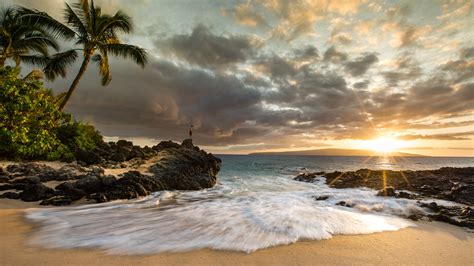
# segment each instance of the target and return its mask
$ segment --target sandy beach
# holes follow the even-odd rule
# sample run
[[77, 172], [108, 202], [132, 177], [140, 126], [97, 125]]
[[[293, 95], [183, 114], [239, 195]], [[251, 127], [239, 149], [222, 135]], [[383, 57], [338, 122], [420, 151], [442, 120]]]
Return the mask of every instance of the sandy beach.
[[144, 256], [125, 256], [109, 255], [101, 250], [52, 250], [28, 245], [28, 236], [34, 229], [34, 225], [27, 223], [23, 217], [24, 210], [38, 205], [13, 200], [1, 199], [0, 204], [0, 248], [1, 260], [0, 265], [274, 265], [349, 264], [378, 264], [468, 265], [474, 265], [474, 234], [462, 228], [436, 222], [429, 222], [417, 223], [417, 227], [409, 228], [394, 232], [389, 232], [366, 235], [340, 235], [324, 241], [300, 241], [291, 245], [274, 247], [258, 251], [250, 254], [238, 252], [203, 250], [179, 253], [166, 253]]

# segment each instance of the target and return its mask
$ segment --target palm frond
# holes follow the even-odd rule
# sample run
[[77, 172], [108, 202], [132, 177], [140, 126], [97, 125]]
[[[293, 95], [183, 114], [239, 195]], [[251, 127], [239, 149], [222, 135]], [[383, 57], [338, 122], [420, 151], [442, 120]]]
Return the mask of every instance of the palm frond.
[[119, 11], [114, 16], [110, 16], [104, 17], [104, 18], [98, 26], [100, 30], [99, 34], [108, 34], [113, 35], [115, 36], [117, 32], [129, 33], [132, 31], [133, 27], [132, 28], [131, 18], [123, 12]]
[[38, 46], [49, 47], [50, 47], [57, 51], [59, 50], [59, 46], [56, 41], [56, 40], [52, 38], [49, 36], [38, 33], [31, 33], [33, 34], [29, 34], [22, 39], [15, 43], [14, 42], [14, 47], [29, 47], [33, 44]]
[[101, 82], [102, 86], [105, 86], [109, 84], [112, 79], [111, 72], [110, 74], [110, 69], [108, 59], [107, 51], [104, 50], [100, 52], [103, 54], [97, 54], [92, 57], [92, 61], [96, 63], [99, 68], [99, 72], [102, 78]]
[[44, 67], [47, 65], [50, 59], [47, 57], [40, 55], [21, 55], [20, 57], [21, 61], [22, 61], [28, 64]]
[[67, 39], [72, 39], [77, 34], [73, 30], [68, 27], [50, 16], [47, 13], [36, 10], [29, 9], [24, 7], [17, 7], [19, 16], [19, 23], [45, 29], [54, 37], [61, 37]]
[[74, 63], [78, 56], [77, 52], [74, 50], [70, 50], [65, 52], [59, 53], [54, 55], [49, 58], [48, 63], [44, 68], [43, 71], [45, 74], [47, 79], [52, 80], [53, 80], [58, 76], [60, 76], [65, 77], [66, 73], [66, 67]]
[[77, 8], [73, 8], [68, 4], [66, 2], [66, 6], [64, 16], [66, 23], [72, 27], [76, 30], [79, 38], [86, 36], [87, 36], [87, 26], [86, 22], [87, 22], [83, 16]]
[[136, 63], [142, 67], [144, 67], [147, 62], [147, 54], [146, 50], [137, 46], [127, 44], [113, 43], [111, 44], [106, 44], [104, 45], [104, 49], [113, 55], [121, 57], [125, 59], [131, 59]]

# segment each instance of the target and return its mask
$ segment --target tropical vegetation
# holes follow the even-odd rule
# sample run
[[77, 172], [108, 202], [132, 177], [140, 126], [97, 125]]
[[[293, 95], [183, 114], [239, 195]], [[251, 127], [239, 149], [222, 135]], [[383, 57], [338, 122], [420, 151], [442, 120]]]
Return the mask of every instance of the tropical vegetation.
[[[102, 137], [93, 126], [76, 121], [69, 115], [62, 111], [77, 87], [88, 66], [91, 61], [97, 64], [102, 78], [102, 86], [108, 85], [112, 78], [109, 63], [109, 55], [131, 59], [143, 68], [147, 61], [146, 51], [138, 46], [122, 43], [119, 37], [120, 33], [129, 33], [132, 29], [131, 18], [120, 11], [113, 15], [103, 14], [101, 8], [94, 5], [93, 1], [81, 0], [71, 5], [66, 3], [64, 24], [56, 20], [44, 12], [17, 6], [4, 8], [0, 13], [0, 158], [21, 159], [72, 160], [76, 150], [92, 150], [103, 142]], [[51, 90], [46, 88], [40, 80], [44, 77], [52, 81], [59, 76], [65, 77], [68, 67], [76, 61], [79, 56], [78, 51], [83, 52], [82, 64], [67, 92], [54, 96]], [[42, 71], [34, 70], [24, 76], [20, 75], [22, 63], [43, 67]], [[74, 42], [74, 48], [60, 53], [59, 44], [60, 40]], [[14, 62], [14, 67], [7, 65], [9, 61]], [[53, 56], [48, 53], [55, 50]]]

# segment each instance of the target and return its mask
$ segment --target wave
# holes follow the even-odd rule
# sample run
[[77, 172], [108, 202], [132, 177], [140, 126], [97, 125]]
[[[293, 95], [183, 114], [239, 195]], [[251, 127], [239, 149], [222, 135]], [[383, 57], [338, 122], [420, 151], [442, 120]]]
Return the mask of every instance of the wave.
[[[206, 248], [249, 252], [277, 245], [289, 244], [304, 239], [316, 240], [327, 239], [340, 234], [366, 234], [385, 231], [392, 231], [415, 225], [409, 221], [395, 216], [421, 210], [411, 200], [375, 197], [375, 191], [364, 189], [352, 189], [340, 190], [332, 189], [323, 184], [304, 184], [285, 179], [271, 180], [276, 184], [294, 186], [294, 190], [286, 191], [272, 191], [267, 186], [265, 190], [252, 191], [247, 188], [233, 184], [238, 178], [232, 178], [232, 182], [225, 182], [216, 188], [203, 191], [187, 192], [161, 192], [139, 200], [114, 202], [103, 204], [78, 206], [80, 207], [29, 210], [26, 216], [29, 220], [42, 225], [33, 235], [31, 243], [52, 248], [100, 248], [114, 254], [146, 254], [170, 251], [175, 252]], [[353, 208], [339, 206], [334, 203], [342, 200], [352, 204]], [[324, 201], [317, 201], [313, 198], [318, 195], [328, 195], [328, 199]], [[269, 183], [261, 179], [257, 182]]]

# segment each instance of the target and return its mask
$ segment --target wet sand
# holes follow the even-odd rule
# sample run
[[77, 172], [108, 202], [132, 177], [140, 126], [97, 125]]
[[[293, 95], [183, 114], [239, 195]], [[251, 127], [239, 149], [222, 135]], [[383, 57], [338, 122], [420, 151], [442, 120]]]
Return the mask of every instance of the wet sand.
[[430, 222], [417, 223], [417, 227], [409, 228], [394, 232], [388, 232], [365, 235], [339, 235], [329, 240], [319, 241], [300, 241], [291, 245], [274, 247], [258, 251], [250, 254], [238, 252], [207, 250], [201, 250], [179, 253], [166, 253], [143, 256], [125, 256], [109, 255], [103, 250], [76, 249], [60, 250], [45, 249], [28, 244], [28, 237], [34, 229], [34, 225], [26, 222], [23, 217], [24, 209], [32, 207], [40, 207], [34, 203], [27, 203], [15, 200], [0, 199], [0, 265], [296, 265], [333, 264], [340, 265], [369, 264], [466, 265], [474, 265], [474, 234], [462, 228], [435, 222]]

